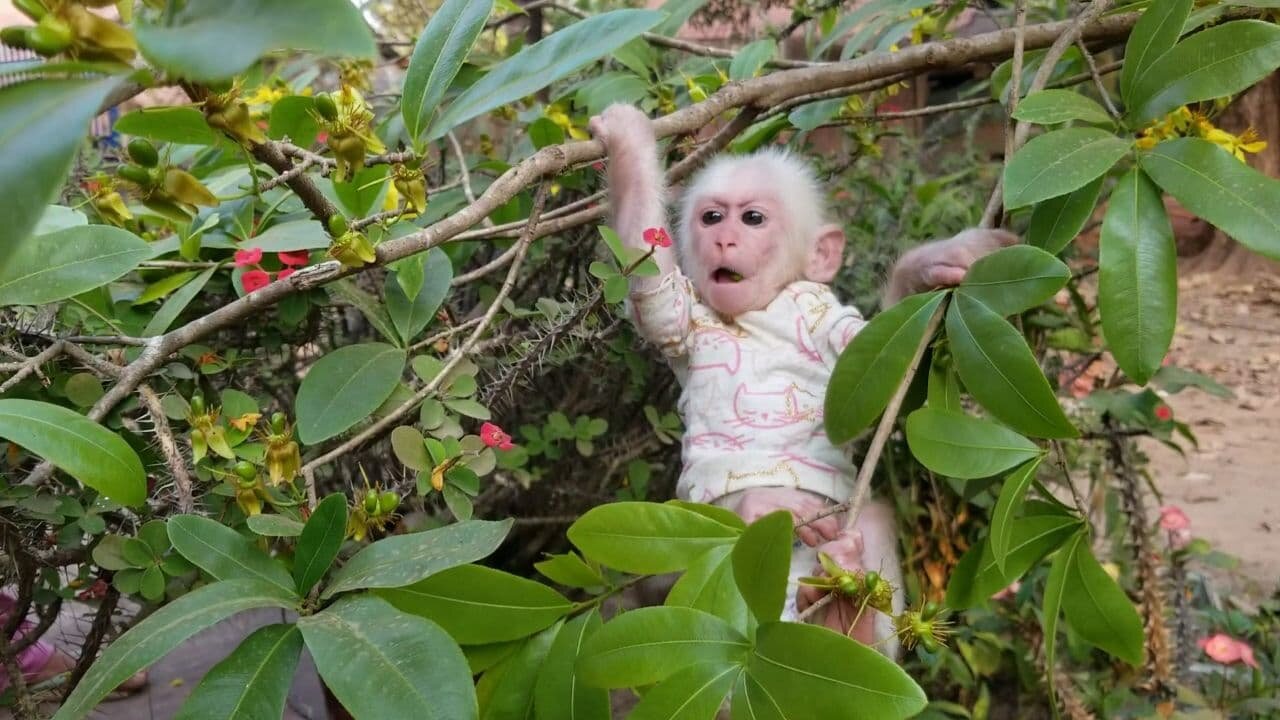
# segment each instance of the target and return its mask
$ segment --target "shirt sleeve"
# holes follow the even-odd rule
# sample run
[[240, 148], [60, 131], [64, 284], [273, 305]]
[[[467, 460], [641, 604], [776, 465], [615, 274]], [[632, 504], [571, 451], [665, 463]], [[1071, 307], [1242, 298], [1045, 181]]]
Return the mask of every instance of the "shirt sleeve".
[[660, 284], [652, 290], [631, 293], [630, 298], [634, 322], [640, 334], [659, 349], [666, 357], [673, 358], [686, 354], [685, 342], [690, 332], [691, 309], [695, 299], [692, 285], [686, 276], [677, 269], [665, 276]]

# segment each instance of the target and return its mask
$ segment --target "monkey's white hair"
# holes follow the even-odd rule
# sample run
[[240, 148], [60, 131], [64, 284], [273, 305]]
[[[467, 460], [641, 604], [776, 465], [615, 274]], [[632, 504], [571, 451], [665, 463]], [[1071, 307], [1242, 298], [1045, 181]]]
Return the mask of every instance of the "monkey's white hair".
[[775, 191], [787, 217], [780, 219], [785, 221], [787, 249], [800, 268], [822, 225], [826, 223], [827, 211], [823, 189], [813, 169], [807, 161], [781, 147], [770, 147], [747, 155], [720, 155], [714, 158], [692, 178], [681, 199], [677, 243], [681, 263], [687, 271], [694, 270], [695, 259], [690, 245], [697, 204], [701, 197], [718, 189], [731, 187], [748, 182], [757, 182]]

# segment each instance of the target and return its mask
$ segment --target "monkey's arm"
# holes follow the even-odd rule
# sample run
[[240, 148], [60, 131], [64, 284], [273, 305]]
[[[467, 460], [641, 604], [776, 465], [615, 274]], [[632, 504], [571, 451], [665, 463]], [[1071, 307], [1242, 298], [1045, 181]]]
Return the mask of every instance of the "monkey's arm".
[[926, 243], [907, 252], [895, 264], [883, 293], [883, 306], [889, 307], [908, 295], [936, 288], [954, 286], [961, 282], [973, 262], [995, 250], [1018, 243], [1018, 236], [1003, 230], [974, 228], [963, 231], [950, 239]]

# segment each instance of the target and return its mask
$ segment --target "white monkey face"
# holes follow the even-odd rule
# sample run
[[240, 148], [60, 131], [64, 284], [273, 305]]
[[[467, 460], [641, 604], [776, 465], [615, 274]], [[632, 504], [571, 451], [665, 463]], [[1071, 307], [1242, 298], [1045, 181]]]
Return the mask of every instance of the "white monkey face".
[[690, 270], [701, 299], [721, 315], [732, 317], [749, 311], [764, 309], [787, 284], [801, 276], [803, 252], [791, 246], [795, 242], [790, 236], [790, 220], [778, 195], [753, 183], [743, 183], [738, 189], [706, 193], [694, 202], [688, 224], [691, 233], [690, 248], [694, 262]]

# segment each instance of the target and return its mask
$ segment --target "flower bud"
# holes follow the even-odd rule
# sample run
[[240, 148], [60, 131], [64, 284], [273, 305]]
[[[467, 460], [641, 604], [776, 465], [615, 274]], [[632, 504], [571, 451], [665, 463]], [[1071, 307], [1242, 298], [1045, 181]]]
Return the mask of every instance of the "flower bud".
[[277, 412], [272, 415], [271, 422], [272, 433], [281, 434], [285, 433], [287, 422], [287, 418], [285, 414], [281, 412]]
[[331, 122], [336, 121], [338, 117], [337, 107], [331, 95], [327, 93], [318, 94], [314, 99], [314, 104], [317, 114], [321, 116], [324, 120]]
[[117, 170], [117, 175], [121, 178], [137, 186], [141, 189], [146, 190], [152, 189], [155, 185], [153, 177], [145, 168], [130, 164], [120, 166]]
[[190, 408], [193, 416], [205, 415], [205, 405], [203, 397], [201, 394], [194, 394], [190, 400]]
[[128, 143], [127, 150], [128, 156], [136, 163], [141, 166], [148, 168], [155, 167], [159, 161], [157, 150], [149, 141], [144, 138], [135, 138]]
[[400, 497], [395, 491], [385, 491], [378, 497], [378, 503], [380, 514], [387, 515], [394, 513], [400, 502]]
[[375, 493], [371, 492], [363, 498], [363, 507], [365, 512], [370, 515], [375, 515], [379, 514], [379, 496]]

